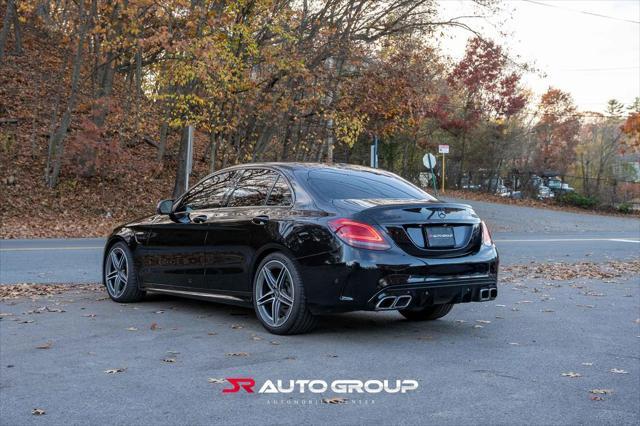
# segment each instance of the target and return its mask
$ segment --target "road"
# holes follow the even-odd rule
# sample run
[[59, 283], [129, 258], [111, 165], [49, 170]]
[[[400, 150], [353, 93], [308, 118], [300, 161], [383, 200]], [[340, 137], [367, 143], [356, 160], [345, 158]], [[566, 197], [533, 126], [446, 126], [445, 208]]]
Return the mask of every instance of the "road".
[[[443, 320], [411, 324], [395, 312], [377, 313], [360, 312], [322, 317], [319, 328], [309, 335], [285, 337], [270, 335], [261, 327], [251, 310], [151, 294], [139, 304], [113, 304], [102, 290], [74, 290], [48, 298], [0, 301], [0, 425], [52, 424], [297, 424], [594, 424], [637, 425], [640, 418], [640, 275], [626, 270], [616, 277], [584, 271], [584, 275], [565, 280], [548, 265], [549, 277], [503, 277], [496, 301], [458, 305]], [[505, 265], [535, 262], [564, 262], [639, 259], [639, 220], [470, 202], [493, 229]], [[1, 242], [2, 281], [96, 282], [102, 240], [42, 240]], [[417, 380], [419, 388], [406, 393], [342, 394], [329, 390], [319, 394], [293, 392], [275, 396], [257, 393], [263, 383], [287, 380]], [[226, 378], [253, 378], [257, 384], [253, 393], [222, 394], [229, 382], [213, 383]], [[346, 397], [344, 404], [323, 404], [322, 398]], [[42, 416], [31, 415], [34, 408], [45, 410]]]
[[[452, 200], [471, 204], [479, 215], [486, 220], [492, 230], [503, 264], [528, 263], [532, 261], [541, 262], [576, 261], [584, 259], [596, 261], [631, 258], [640, 254], [640, 219], [593, 215], [472, 201]], [[39, 283], [76, 283], [99, 282], [103, 239], [49, 239], [45, 240], [0, 240], [0, 284], [28, 282]]]

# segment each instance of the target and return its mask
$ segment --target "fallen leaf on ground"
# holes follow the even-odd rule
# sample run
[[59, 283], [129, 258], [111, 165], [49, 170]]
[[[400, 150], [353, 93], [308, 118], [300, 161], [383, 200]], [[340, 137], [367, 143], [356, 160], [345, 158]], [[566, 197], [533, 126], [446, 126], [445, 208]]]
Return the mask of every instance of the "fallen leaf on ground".
[[263, 340], [263, 338], [259, 336], [252, 336], [251, 339], [255, 341], [259, 341]]
[[560, 374], [565, 377], [575, 378], [582, 377], [582, 375], [578, 373], [574, 372], [568, 372]]
[[49, 341], [45, 343], [40, 345], [36, 346], [36, 349], [49, 349], [53, 346], [53, 342], [51, 341]]
[[118, 373], [123, 372], [127, 369], [125, 368], [115, 368], [113, 369], [109, 369], [104, 371], [104, 373], [109, 374], [114, 374]]
[[157, 330], [162, 328], [155, 322], [151, 324], [150, 329], [153, 330]]
[[165, 358], [161, 360], [164, 362], [167, 363], [174, 363], [176, 362], [176, 358]]
[[602, 401], [606, 400], [604, 398], [600, 396], [594, 395], [595, 396], [591, 396], [590, 399], [594, 401]]
[[476, 320], [476, 322], [483, 324], [490, 324], [491, 322], [492, 321], [484, 320]]
[[593, 394], [611, 394], [613, 391], [610, 389], [591, 389], [589, 392]]
[[473, 328], [483, 328], [483, 326], [481, 325], [474, 325]]
[[164, 313], [164, 310], [160, 310], [153, 312], [156, 314], [160, 314]]
[[517, 346], [521, 345], [519, 343], [515, 342], [510, 342], [509, 345]]
[[46, 414], [45, 410], [38, 408], [34, 408], [32, 411], [32, 415], [34, 415], [38, 416]]
[[81, 316], [84, 316], [82, 317], [95, 318], [96, 316], [96, 314], [86, 314]]
[[550, 309], [546, 309], [542, 310], [542, 312], [547, 313], [551, 313], [555, 312], [554, 310]]
[[210, 383], [217, 384], [226, 382], [227, 381], [223, 378], [208, 378], [208, 383]]
[[622, 369], [621, 369], [614, 368], [610, 370], [611, 373], [620, 374], [628, 374], [628, 372]]
[[227, 356], [231, 356], [244, 357], [249, 355], [248, 353], [244, 352], [231, 352], [226, 354]]
[[276, 341], [270, 341], [270, 344], [273, 345], [280, 345], [280, 343]]
[[25, 320], [18, 322], [21, 324], [25, 324], [32, 323], [35, 321], [33, 320]]
[[130, 331], [138, 331], [138, 328], [134, 327], [129, 327], [125, 330]]
[[232, 324], [231, 327], [233, 329], [243, 329], [244, 327], [244, 326], [237, 324]]
[[506, 305], [502, 304], [497, 304], [494, 306], [499, 307], [506, 307]]
[[328, 404], [343, 404], [347, 402], [348, 400], [349, 399], [338, 397], [335, 397], [331, 398], [323, 398], [322, 401], [323, 403]]
[[218, 334], [215, 332], [209, 332], [207, 333], [209, 336], [213, 336]]

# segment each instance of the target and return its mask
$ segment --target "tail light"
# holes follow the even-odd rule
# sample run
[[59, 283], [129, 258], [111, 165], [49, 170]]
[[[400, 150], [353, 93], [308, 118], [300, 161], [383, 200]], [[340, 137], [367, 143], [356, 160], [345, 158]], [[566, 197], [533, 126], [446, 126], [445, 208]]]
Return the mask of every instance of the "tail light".
[[328, 224], [331, 230], [335, 232], [338, 237], [347, 244], [354, 247], [376, 250], [386, 250], [390, 248], [390, 245], [375, 228], [370, 225], [348, 219], [341, 218], [332, 220]]
[[493, 245], [493, 243], [491, 235], [489, 230], [488, 227], [484, 221], [481, 222], [482, 230], [482, 240], [483, 244], [489, 246]]

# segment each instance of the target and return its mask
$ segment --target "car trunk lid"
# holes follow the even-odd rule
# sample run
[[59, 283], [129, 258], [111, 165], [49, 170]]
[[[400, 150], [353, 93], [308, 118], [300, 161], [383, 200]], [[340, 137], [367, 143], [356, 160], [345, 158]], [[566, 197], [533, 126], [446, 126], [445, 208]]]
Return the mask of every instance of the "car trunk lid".
[[353, 199], [349, 200], [335, 200], [336, 205], [356, 211], [352, 218], [378, 224], [382, 227], [395, 243], [408, 254], [424, 258], [435, 257], [439, 258], [464, 256], [478, 250], [482, 242], [481, 221], [470, 206], [465, 204], [423, 200], [391, 199], [380, 199], [370, 200]]

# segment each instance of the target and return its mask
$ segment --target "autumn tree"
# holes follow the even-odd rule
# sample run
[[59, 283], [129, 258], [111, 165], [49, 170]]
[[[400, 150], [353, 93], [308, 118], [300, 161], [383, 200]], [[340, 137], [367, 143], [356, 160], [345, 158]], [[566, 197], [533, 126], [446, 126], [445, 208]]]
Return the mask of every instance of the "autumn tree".
[[534, 161], [534, 166], [539, 173], [547, 173], [552, 172], [557, 174], [564, 175], [576, 157], [575, 149], [578, 141], [577, 137], [580, 129], [580, 117], [570, 94], [559, 89], [549, 88], [542, 96], [538, 107], [539, 121], [534, 128], [536, 139], [536, 149]]
[[[471, 133], [482, 120], [493, 121], [497, 126], [519, 113], [525, 106], [527, 99], [525, 93], [520, 86], [521, 75], [515, 70], [501, 47], [491, 41], [476, 37], [469, 40], [464, 57], [455, 66], [447, 79], [452, 90], [441, 97], [435, 105], [434, 115], [439, 118], [442, 127], [455, 136], [456, 140], [455, 154], [451, 158], [457, 161], [457, 171], [455, 180], [460, 187], [467, 166], [466, 157]], [[494, 135], [499, 136], [502, 132], [498, 129]]]

